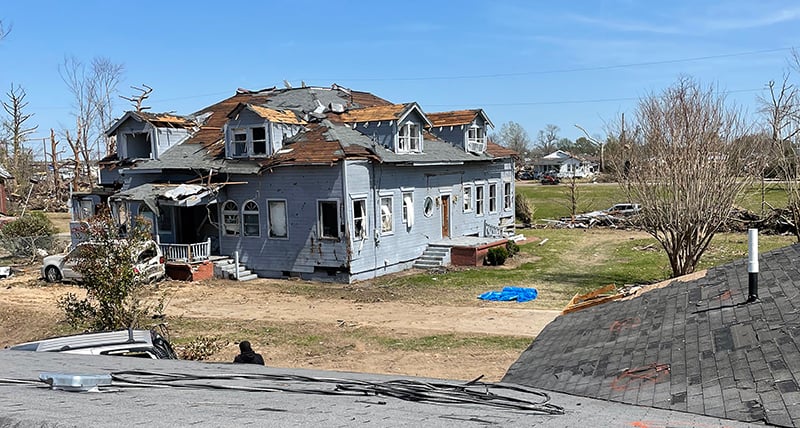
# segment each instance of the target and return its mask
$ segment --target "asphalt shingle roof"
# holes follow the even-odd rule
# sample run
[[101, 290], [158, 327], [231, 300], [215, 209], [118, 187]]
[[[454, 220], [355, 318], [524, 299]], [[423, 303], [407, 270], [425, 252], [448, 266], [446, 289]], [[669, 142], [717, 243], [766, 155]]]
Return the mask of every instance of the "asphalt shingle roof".
[[800, 426], [800, 274], [800, 243], [760, 255], [759, 302], [747, 303], [748, 279], [746, 260], [741, 260], [709, 270], [704, 278], [688, 282], [675, 282], [663, 288], [653, 290], [631, 300], [608, 303], [561, 316], [548, 325], [503, 377], [505, 381], [587, 397], [751, 422], [761, 421], [780, 426]]

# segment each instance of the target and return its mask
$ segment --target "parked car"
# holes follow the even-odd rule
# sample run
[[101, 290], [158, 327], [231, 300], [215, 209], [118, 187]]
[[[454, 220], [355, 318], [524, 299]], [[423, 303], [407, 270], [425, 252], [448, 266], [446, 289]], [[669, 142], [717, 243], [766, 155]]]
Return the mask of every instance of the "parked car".
[[520, 180], [530, 180], [535, 179], [534, 174], [529, 171], [522, 171], [517, 174], [517, 179]]
[[89, 355], [98, 355], [121, 356], [157, 359], [177, 359], [177, 356], [168, 340], [154, 330], [139, 330], [130, 329], [109, 332], [87, 333], [28, 342], [12, 346], [8, 349], [18, 351], [53, 352]]
[[560, 179], [555, 175], [548, 174], [544, 174], [541, 178], [540, 183], [543, 185], [555, 185], [560, 183]]
[[[86, 252], [88, 247], [97, 244], [90, 242], [83, 242], [67, 253], [53, 255], [43, 258], [42, 275], [47, 282], [70, 281], [80, 282], [83, 276], [78, 272], [76, 268], [80, 260]], [[165, 259], [158, 244], [151, 240], [144, 243], [136, 253], [135, 259], [131, 261], [134, 265], [134, 270], [149, 282], [160, 280], [165, 276]], [[127, 245], [122, 240], [118, 245]]]
[[628, 216], [638, 214], [641, 210], [640, 204], [626, 203], [619, 203], [605, 210], [604, 210], [607, 214], [617, 216]]

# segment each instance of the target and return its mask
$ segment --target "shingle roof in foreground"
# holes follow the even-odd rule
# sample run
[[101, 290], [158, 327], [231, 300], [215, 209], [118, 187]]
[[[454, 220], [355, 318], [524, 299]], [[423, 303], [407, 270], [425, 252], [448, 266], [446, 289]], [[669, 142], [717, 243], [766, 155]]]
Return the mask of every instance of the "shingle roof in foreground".
[[[735, 422], [677, 412], [588, 399], [556, 393], [550, 396], [550, 403], [564, 408], [564, 415], [536, 414], [473, 404], [435, 404], [407, 401], [383, 395], [335, 395], [335, 382], [323, 385], [296, 380], [301, 376], [335, 378], [356, 381], [382, 382], [402, 379], [396, 376], [328, 372], [275, 368], [250, 365], [216, 364], [183, 361], [76, 355], [5, 350], [0, 353], [0, 425], [17, 427], [124, 426], [170, 427], [175, 426], [241, 426], [276, 427], [311, 426], [449, 427], [454, 426], [550, 427], [585, 426], [590, 422], [596, 426], [746, 426]], [[201, 387], [162, 388], [116, 385], [102, 393], [81, 393], [52, 390], [37, 380], [40, 373], [106, 374], [134, 370], [172, 374], [228, 377], [218, 381], [205, 380], [183, 382], [216, 385], [216, 389]], [[246, 392], [241, 387], [262, 388], [272, 386], [274, 391]], [[327, 394], [301, 393], [300, 389], [323, 389]], [[266, 383], [261, 377], [285, 377], [285, 380]], [[432, 381], [428, 379], [403, 377], [408, 381]], [[241, 377], [233, 378], [234, 374], [254, 376], [250, 379]], [[464, 385], [457, 381], [433, 381]]]
[[650, 291], [635, 299], [608, 303], [559, 317], [547, 326], [509, 370], [504, 381], [587, 397], [752, 422], [759, 421], [781, 426], [796, 426], [800, 425], [800, 285], [800, 244], [760, 255], [759, 302], [744, 304], [748, 295], [748, 277], [746, 260], [741, 260], [709, 270], [704, 278], [688, 282], [674, 282], [666, 287]]

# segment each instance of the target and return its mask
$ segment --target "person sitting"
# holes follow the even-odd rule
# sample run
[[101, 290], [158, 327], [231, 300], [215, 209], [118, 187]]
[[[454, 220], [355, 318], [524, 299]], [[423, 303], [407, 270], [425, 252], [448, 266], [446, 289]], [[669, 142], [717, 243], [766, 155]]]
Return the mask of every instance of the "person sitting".
[[243, 341], [239, 343], [240, 354], [235, 357], [234, 362], [235, 363], [256, 364], [263, 365], [265, 364], [262, 356], [258, 353], [254, 352], [249, 341]]

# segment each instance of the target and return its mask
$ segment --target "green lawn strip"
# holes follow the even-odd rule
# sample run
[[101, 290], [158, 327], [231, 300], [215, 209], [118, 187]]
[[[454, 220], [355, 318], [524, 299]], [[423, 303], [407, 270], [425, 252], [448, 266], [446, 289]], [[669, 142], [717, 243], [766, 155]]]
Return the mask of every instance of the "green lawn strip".
[[335, 350], [354, 349], [357, 342], [388, 351], [395, 350], [428, 352], [432, 351], [465, 348], [500, 350], [523, 350], [532, 342], [532, 337], [518, 336], [452, 334], [451, 333], [421, 336], [387, 335], [382, 331], [373, 328], [344, 323], [342, 327], [333, 325], [323, 326], [302, 322], [283, 322], [248, 320], [226, 320], [203, 318], [190, 318], [180, 317], [170, 321], [172, 344], [178, 346], [185, 345], [200, 336], [212, 336], [221, 341], [232, 344], [242, 340], [250, 340], [256, 348], [265, 348], [270, 344], [294, 346], [303, 350], [310, 355]]

